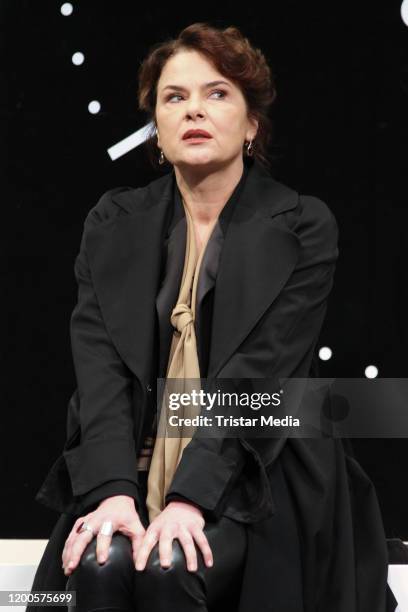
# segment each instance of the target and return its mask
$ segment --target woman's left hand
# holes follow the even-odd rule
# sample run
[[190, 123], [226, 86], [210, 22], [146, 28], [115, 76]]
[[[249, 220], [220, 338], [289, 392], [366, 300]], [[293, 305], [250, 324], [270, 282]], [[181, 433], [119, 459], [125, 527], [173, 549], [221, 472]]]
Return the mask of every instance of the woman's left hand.
[[188, 570], [197, 571], [197, 556], [194, 541], [198, 544], [207, 567], [213, 566], [213, 555], [206, 536], [203, 531], [205, 523], [201, 510], [191, 504], [179, 501], [171, 501], [164, 509], [148, 526], [139, 547], [135, 564], [136, 570], [143, 570], [151, 551], [158, 541], [161, 567], [170, 567], [172, 560], [172, 543], [174, 538], [178, 539], [184, 550]]

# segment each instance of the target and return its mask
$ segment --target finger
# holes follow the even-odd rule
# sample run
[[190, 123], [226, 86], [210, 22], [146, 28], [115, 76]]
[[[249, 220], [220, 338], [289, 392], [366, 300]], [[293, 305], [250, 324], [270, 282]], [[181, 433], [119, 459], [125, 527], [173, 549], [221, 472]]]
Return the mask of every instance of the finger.
[[62, 561], [62, 567], [64, 567], [65, 563], [67, 557], [66, 557], [68, 546], [67, 541], [66, 539], [64, 546], [61, 557]]
[[138, 532], [131, 535], [132, 550], [132, 554], [135, 567], [136, 565], [137, 556], [144, 538], [145, 534], [145, 530], [142, 532]]
[[131, 540], [132, 546], [132, 556], [135, 565], [137, 553], [146, 531], [138, 516], [134, 520], [129, 523], [124, 525], [118, 526], [117, 530], [127, 536]]
[[63, 553], [62, 552], [63, 567], [66, 567], [70, 558], [71, 553], [72, 545], [75, 540], [75, 538], [78, 536], [73, 533], [71, 533], [67, 539], [65, 543]]
[[79, 517], [75, 522], [73, 526], [65, 543], [62, 555], [63, 567], [65, 567], [68, 563], [70, 556], [72, 545], [76, 538], [78, 534], [80, 528], [85, 521], [87, 517]]
[[206, 564], [209, 567], [213, 566], [214, 561], [212, 551], [207, 538], [203, 530], [198, 527], [195, 527], [190, 530], [192, 536], [200, 549]]
[[169, 526], [167, 527], [163, 527], [160, 534], [159, 543], [159, 554], [160, 562], [161, 566], [167, 568], [172, 564], [172, 545], [174, 537], [175, 531], [174, 527]]
[[87, 545], [91, 542], [94, 537], [90, 531], [84, 531], [79, 534], [75, 540], [72, 545], [65, 572], [71, 573], [76, 567]]
[[186, 559], [187, 566], [188, 570], [193, 571], [197, 571], [197, 556], [193, 538], [189, 531], [186, 529], [180, 529], [178, 536], [177, 536], [183, 548]]
[[81, 519], [78, 519], [74, 524], [68, 536], [65, 541], [64, 546], [61, 557], [62, 559], [62, 564], [64, 568], [64, 566], [67, 559], [67, 552], [70, 547], [73, 537], [73, 535]]
[[145, 534], [141, 544], [138, 551], [136, 558], [136, 562], [135, 566], [137, 570], [143, 570], [145, 567], [148, 558], [152, 549], [159, 539], [159, 535], [157, 531], [152, 529], [148, 528]]
[[108, 520], [104, 521], [97, 535], [96, 552], [97, 561], [100, 563], [104, 563], [108, 558], [109, 550], [112, 539], [112, 535], [114, 531], [113, 525], [112, 521]]

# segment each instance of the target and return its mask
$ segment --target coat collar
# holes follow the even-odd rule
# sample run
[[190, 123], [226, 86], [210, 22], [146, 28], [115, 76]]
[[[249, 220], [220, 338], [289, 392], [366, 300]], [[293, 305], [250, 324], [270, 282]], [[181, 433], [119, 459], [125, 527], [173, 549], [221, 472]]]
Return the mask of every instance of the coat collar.
[[[162, 258], [162, 245], [171, 215], [175, 173], [173, 171], [141, 188], [120, 190], [110, 197], [124, 212], [93, 227], [87, 232], [86, 245], [95, 292], [107, 330], [120, 356], [142, 383], [150, 380], [155, 336], [156, 310], [156, 296], [159, 289]], [[275, 180], [255, 161], [251, 161], [244, 187], [230, 218], [221, 253], [215, 288], [208, 373], [208, 377], [222, 376], [222, 369], [281, 291], [297, 262], [299, 245], [296, 235], [284, 226], [276, 224], [274, 216], [296, 207], [298, 200], [297, 192]]]

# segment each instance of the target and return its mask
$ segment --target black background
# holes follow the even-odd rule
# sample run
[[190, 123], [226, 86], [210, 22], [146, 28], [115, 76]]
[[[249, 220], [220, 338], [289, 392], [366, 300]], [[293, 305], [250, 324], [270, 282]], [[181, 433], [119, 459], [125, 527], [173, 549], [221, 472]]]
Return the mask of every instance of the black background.
[[[0, 4], [1, 81], [0, 160], [4, 175], [1, 206], [2, 284], [2, 387], [1, 463], [2, 515], [0, 538], [47, 538], [58, 515], [33, 500], [52, 462], [59, 456], [65, 437], [66, 405], [76, 385], [69, 341], [69, 318], [77, 297], [73, 266], [78, 251], [84, 217], [106, 189], [122, 185], [141, 186], [158, 177], [142, 146], [112, 162], [106, 149], [144, 125], [145, 117], [137, 110], [137, 69], [152, 44], [175, 36], [183, 27], [200, 20], [219, 27], [237, 25], [253, 44], [263, 50], [276, 76], [278, 95], [274, 108], [274, 177], [303, 192], [322, 198], [334, 212], [340, 228], [340, 257], [320, 344], [333, 348], [332, 360], [321, 363], [321, 377], [362, 377], [367, 364], [377, 365], [380, 377], [407, 377], [407, 199], [404, 181], [407, 177], [408, 30], [400, 16], [400, 2], [309, 2], [282, 0], [265, 3], [208, 2], [183, 6], [174, 2], [144, 4], [125, 0], [80, 0], [69, 17], [61, 16], [59, 1], [2, 0]], [[408, 447], [405, 439], [353, 440], [358, 459], [376, 486], [388, 537], [408, 538], [404, 481]], [[99, 99], [102, 109], [96, 116], [88, 113], [88, 102]], [[85, 63], [74, 67], [71, 58], [75, 51], [84, 52]]]

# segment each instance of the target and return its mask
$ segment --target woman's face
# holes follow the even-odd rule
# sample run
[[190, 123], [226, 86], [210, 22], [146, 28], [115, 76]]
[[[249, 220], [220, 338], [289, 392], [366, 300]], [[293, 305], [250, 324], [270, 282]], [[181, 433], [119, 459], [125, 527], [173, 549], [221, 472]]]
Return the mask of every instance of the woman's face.
[[[218, 72], [208, 60], [200, 53], [188, 50], [179, 52], [168, 60], [163, 69], [157, 85], [156, 118], [158, 145], [167, 159], [175, 166], [221, 166], [233, 162], [239, 156], [242, 160], [244, 142], [252, 140], [256, 134], [258, 123], [255, 119], [248, 119], [245, 98], [238, 86]], [[183, 139], [185, 132], [192, 129], [202, 129], [208, 132], [212, 137], [199, 140]]]

